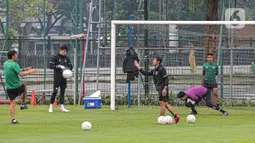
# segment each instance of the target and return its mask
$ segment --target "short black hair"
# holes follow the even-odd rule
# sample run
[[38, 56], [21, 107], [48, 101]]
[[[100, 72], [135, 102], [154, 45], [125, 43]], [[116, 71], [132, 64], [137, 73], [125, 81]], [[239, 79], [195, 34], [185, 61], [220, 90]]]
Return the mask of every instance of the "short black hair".
[[8, 59], [12, 59], [12, 56], [16, 55], [18, 53], [14, 50], [10, 50], [12, 51], [8, 51], [7, 55]]
[[68, 49], [67, 45], [62, 45], [60, 48], [60, 50], [64, 50], [68, 51]]
[[163, 63], [162, 62], [162, 58], [160, 57], [155, 57], [156, 60], [159, 61], [159, 64]]
[[213, 53], [209, 53], [208, 52], [207, 57], [210, 56], [214, 56], [214, 54]]
[[182, 91], [177, 94], [177, 98], [181, 98], [185, 96], [186, 94], [186, 93]]

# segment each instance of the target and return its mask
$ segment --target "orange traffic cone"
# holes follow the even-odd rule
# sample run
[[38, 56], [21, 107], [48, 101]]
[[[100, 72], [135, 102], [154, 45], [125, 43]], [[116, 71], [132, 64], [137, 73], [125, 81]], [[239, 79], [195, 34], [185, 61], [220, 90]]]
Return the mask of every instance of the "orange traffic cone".
[[32, 94], [30, 102], [31, 105], [34, 106], [37, 104], [36, 102], [36, 98], [35, 95], [34, 90], [32, 90]]
[[54, 105], [58, 105], [57, 100], [55, 100], [53, 104]]

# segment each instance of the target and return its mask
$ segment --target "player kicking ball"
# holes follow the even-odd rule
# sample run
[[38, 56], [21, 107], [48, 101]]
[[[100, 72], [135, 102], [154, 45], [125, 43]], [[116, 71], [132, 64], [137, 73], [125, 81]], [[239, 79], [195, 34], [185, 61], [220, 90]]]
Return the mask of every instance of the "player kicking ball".
[[186, 106], [191, 108], [191, 110], [192, 110], [190, 114], [194, 114], [194, 115], [198, 114], [195, 108], [195, 105], [199, 103], [202, 99], [205, 99], [206, 103], [207, 106], [221, 112], [224, 115], [222, 116], [227, 116], [229, 115], [227, 111], [223, 110], [220, 106], [212, 104], [210, 91], [208, 91], [208, 89], [202, 86], [196, 86], [194, 87], [187, 89], [189, 90], [179, 92], [177, 95], [177, 98], [182, 99], [180, 100], [184, 101]]
[[26, 68], [22, 70], [16, 61], [17, 61], [18, 55], [17, 57], [17, 52], [13, 50], [12, 50], [8, 52], [7, 57], [8, 55], [8, 60], [4, 62], [4, 73], [6, 81], [6, 87], [8, 96], [10, 100], [10, 111], [11, 117], [12, 119], [11, 124], [19, 124], [19, 123], [15, 118], [15, 114], [16, 98], [21, 95], [22, 95], [21, 100], [21, 104], [20, 109], [23, 110], [29, 108], [25, 105], [25, 101], [27, 94], [27, 89], [25, 85], [21, 83], [19, 76], [24, 76], [29, 75], [37, 71], [36, 69], [28, 68]]
[[[149, 72], [142, 69], [136, 60], [134, 63], [135, 65], [142, 74], [146, 76], [153, 76], [154, 82], [156, 89], [157, 90], [159, 95], [160, 111], [160, 116], [164, 116], [165, 115], [165, 111], [166, 109], [174, 116], [176, 125], [179, 122], [180, 118], [180, 116], [175, 113], [173, 109], [168, 103], [169, 99], [168, 86], [168, 76], [166, 72], [166, 69], [161, 65], [162, 59], [163, 58], [157, 57], [153, 59], [152, 64], [154, 67], [154, 69]], [[156, 122], [155, 122], [156, 124], [158, 123]]]

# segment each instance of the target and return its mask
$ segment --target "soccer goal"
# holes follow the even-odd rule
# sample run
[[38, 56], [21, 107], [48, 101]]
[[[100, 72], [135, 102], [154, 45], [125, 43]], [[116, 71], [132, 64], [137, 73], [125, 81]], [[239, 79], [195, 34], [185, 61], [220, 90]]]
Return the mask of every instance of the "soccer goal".
[[[237, 80], [235, 80], [236, 76], [235, 73], [240, 73], [239, 78], [247, 77], [247, 75], [252, 76], [251, 67], [252, 59], [255, 59], [254, 41], [255, 37], [255, 32], [253, 33], [255, 21], [131, 21], [113, 20], [111, 23], [111, 48], [109, 52], [111, 53], [111, 85], [110, 83], [111, 104], [110, 109], [115, 111], [116, 98], [124, 94], [122, 91], [126, 92], [127, 87], [127, 83], [120, 82], [120, 79], [124, 80], [121, 67], [125, 51], [129, 46], [129, 40], [132, 39], [132, 46], [137, 52], [141, 59], [140, 64], [142, 68], [149, 69], [153, 68], [150, 63], [155, 56], [161, 56], [163, 59], [163, 64], [167, 70], [168, 75], [170, 76], [169, 89], [174, 93], [192, 86], [200, 84], [203, 63], [206, 61], [206, 54], [210, 53], [214, 53], [214, 60], [219, 66], [218, 87], [221, 93], [221, 96], [224, 95], [224, 99], [230, 100], [235, 99], [244, 99], [252, 97], [255, 92], [248, 80], [241, 83]], [[157, 93], [151, 78], [147, 79], [143, 76], [140, 76], [132, 83], [131, 90], [136, 92], [131, 92], [131, 96], [138, 98], [138, 102], [142, 102], [141, 95], [154, 94], [157, 99]], [[132, 29], [132, 35], [130, 38], [128, 30]], [[194, 55], [194, 57], [190, 59], [190, 55]], [[191, 50], [194, 53], [190, 54]], [[223, 82], [223, 76], [224, 78], [224, 85]]]

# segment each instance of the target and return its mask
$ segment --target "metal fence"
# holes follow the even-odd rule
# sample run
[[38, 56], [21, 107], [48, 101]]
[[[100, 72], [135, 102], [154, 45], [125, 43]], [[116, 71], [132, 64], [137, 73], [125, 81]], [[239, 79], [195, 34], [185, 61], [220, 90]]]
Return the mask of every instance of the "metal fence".
[[[46, 7], [49, 13], [38, 12], [41, 17], [34, 18], [20, 22], [19, 17], [12, 15], [7, 22], [10, 22], [8, 44], [6, 47], [0, 47], [4, 51], [14, 48], [18, 49], [19, 58], [18, 62], [21, 68], [31, 66], [39, 69], [39, 72], [31, 76], [21, 78], [24, 83], [28, 85], [29, 93], [33, 90], [39, 94], [47, 92], [46, 94], [50, 95], [52, 88], [52, 70], [48, 67], [50, 57], [57, 53], [61, 44], [66, 44], [70, 47], [69, 54], [70, 59], [74, 62], [74, 53], [75, 47], [82, 47], [82, 42], [78, 40], [78, 46], [74, 45], [75, 41], [70, 39], [70, 35], [77, 33], [84, 33], [89, 34], [88, 38], [88, 51], [86, 56], [85, 81], [85, 94], [89, 95], [97, 90], [101, 90], [102, 94], [106, 95], [110, 94], [110, 51], [107, 47], [111, 46], [110, 39], [110, 23], [112, 19], [121, 20], [129, 20], [131, 14], [134, 20], [144, 20], [144, 0], [63, 0], [51, 0], [52, 8]], [[203, 65], [204, 43], [205, 36], [204, 26], [174, 26], [170, 27], [166, 26], [161, 27], [156, 25], [149, 27], [142, 25], [133, 27], [133, 44], [139, 54], [140, 58], [144, 59], [144, 49], [149, 48], [150, 62], [156, 54], [164, 57], [164, 64], [170, 77], [170, 91], [176, 92], [200, 83], [201, 66]], [[252, 64], [254, 57], [254, 39], [255, 31], [253, 27], [247, 27], [245, 31], [233, 31], [234, 35], [241, 35], [233, 40], [231, 45], [230, 37], [227, 29], [223, 29], [222, 48], [220, 52], [217, 45], [216, 53], [222, 53], [222, 67], [224, 75], [222, 83], [218, 78], [219, 85], [224, 85], [220, 88], [223, 97], [227, 99], [231, 97], [242, 99], [249, 99], [255, 97], [253, 86], [253, 76]], [[207, 3], [207, 0], [162, 0], [156, 1], [152, 0], [148, 0], [148, 20], [205, 20]], [[117, 56], [117, 92], [118, 96], [127, 94], [126, 76], [122, 71], [122, 65], [125, 49], [119, 49]], [[219, 1], [219, 9], [222, 5], [224, 9], [236, 7], [243, 8], [246, 12], [246, 20], [253, 20], [255, 2], [251, 1], [246, 1], [226, 0], [223, 6]], [[117, 26], [117, 47], [128, 47], [129, 33], [129, 26]], [[144, 77], [140, 76], [139, 80], [132, 82], [131, 87], [132, 95], [136, 97], [140, 95], [142, 99], [144, 95]], [[190, 48], [195, 48], [197, 67], [197, 73], [191, 73], [189, 69], [188, 60], [188, 56]], [[5, 32], [6, 16], [4, 4], [1, 4], [0, 18], [3, 25], [0, 30]], [[78, 83], [80, 91], [80, 81], [82, 49], [79, 48], [78, 61]], [[68, 81], [67, 95], [72, 96], [74, 88], [74, 77]], [[46, 40], [43, 39], [43, 15], [46, 15]], [[148, 41], [147, 46], [144, 46], [144, 30], [149, 28]], [[6, 58], [1, 50], [0, 57], [0, 69]], [[149, 93], [154, 94], [155, 92], [151, 78], [149, 78], [150, 89]], [[6, 39], [1, 32], [0, 44], [4, 46]], [[99, 47], [99, 67], [97, 65], [97, 50]], [[43, 43], [46, 42], [46, 54], [43, 53]], [[0, 97], [4, 97], [2, 86], [0, 86]], [[220, 59], [216, 56], [215, 61], [220, 65]], [[220, 27], [217, 27], [217, 38], [219, 37]], [[11, 2], [9, 6], [11, 10], [15, 5]], [[218, 12], [218, 19], [221, 19], [222, 13]], [[46, 78], [44, 78], [44, 70], [46, 70]], [[35, 7], [43, 8], [40, 4]], [[23, 15], [29, 15], [25, 11]], [[219, 44], [219, 38], [215, 42]], [[88, 23], [91, 17], [91, 24]], [[46, 63], [46, 69], [43, 68]], [[98, 67], [99, 73], [96, 72]]]
[[[227, 47], [222, 47], [222, 51], [223, 57], [222, 61], [223, 77], [223, 82], [220, 82], [220, 74], [218, 77], [219, 90], [223, 90], [223, 99], [241, 99], [249, 100], [255, 98], [254, 80], [255, 74], [253, 62], [255, 58], [255, 51], [253, 46], [251, 47], [247, 46], [245, 47], [235, 47], [231, 48]], [[169, 84], [169, 90], [174, 93], [181, 91], [193, 86], [200, 84], [204, 52], [202, 45], [199, 49], [194, 47], [197, 67], [196, 73], [191, 73], [188, 59], [190, 48], [168, 48], [164, 49], [160, 48], [156, 49], [155, 48], [149, 49], [149, 61], [152, 61], [155, 56], [159, 56], [163, 57], [163, 64], [166, 68], [170, 79]], [[44, 72], [43, 67], [44, 59], [44, 55], [40, 53], [40, 48], [36, 46], [32, 46], [36, 40], [33, 39], [28, 41], [23, 39], [21, 43], [28, 43], [27, 47], [22, 46], [18, 61], [21, 68], [31, 66], [40, 70], [39, 72], [30, 76], [22, 77], [21, 81], [28, 86], [29, 94], [33, 89], [37, 95], [42, 95], [42, 93], [46, 93], [46, 95], [50, 95], [53, 87], [53, 72], [48, 66], [50, 58], [59, 51], [59, 46], [53, 44], [60, 43], [62, 44], [66, 42], [68, 43], [71, 41], [55, 40], [51, 41], [51, 46], [48, 45], [46, 63], [47, 63], [46, 78], [44, 81]], [[110, 49], [106, 48], [101, 48], [100, 51], [98, 80], [99, 78], [98, 89], [101, 91], [102, 95], [110, 95]], [[96, 91], [97, 91], [97, 67], [96, 62], [97, 53], [87, 54], [87, 58], [85, 72], [85, 95], [89, 95]], [[122, 64], [126, 48], [122, 47], [123, 48], [118, 48], [116, 58], [116, 69], [117, 73], [116, 82], [116, 95], [127, 95], [128, 90], [126, 80], [126, 76], [122, 70]], [[131, 92], [134, 99], [140, 97], [142, 100], [145, 96], [144, 86], [145, 84], [144, 78], [141, 74], [136, 80], [131, 83]], [[72, 96], [74, 92], [74, 78], [68, 80], [67, 96]], [[157, 99], [157, 95], [152, 78], [149, 78], [149, 93]], [[141, 61], [141, 66], [144, 66], [144, 47], [135, 47]], [[73, 53], [74, 48], [70, 44], [69, 56], [72, 62], [74, 61], [74, 57]], [[6, 60], [6, 56], [2, 56], [1, 64]], [[2, 85], [0, 87], [1, 91], [3, 91]]]

